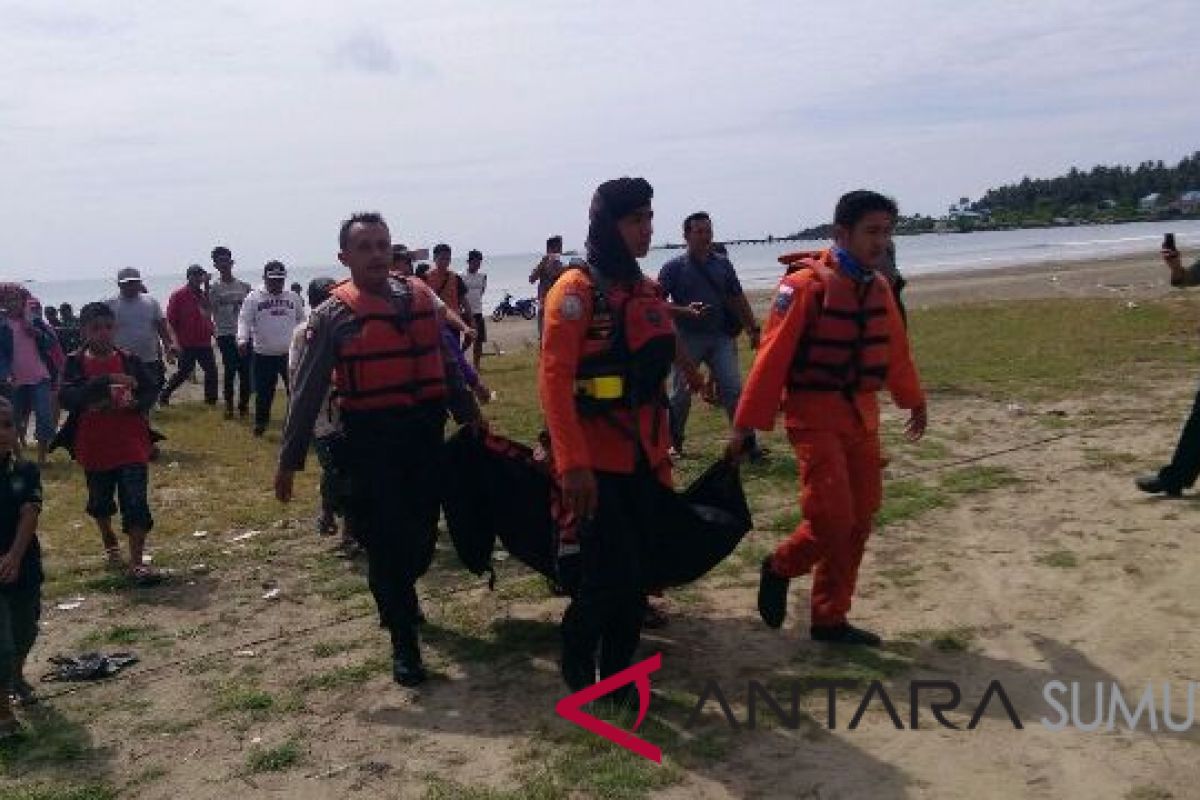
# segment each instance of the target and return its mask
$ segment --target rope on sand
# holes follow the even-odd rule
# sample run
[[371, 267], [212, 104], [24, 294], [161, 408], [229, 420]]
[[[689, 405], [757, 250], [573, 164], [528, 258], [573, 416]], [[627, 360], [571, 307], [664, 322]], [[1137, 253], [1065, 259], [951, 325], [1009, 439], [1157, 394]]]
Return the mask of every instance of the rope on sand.
[[[163, 678], [169, 670], [207, 659], [230, 654], [278, 642], [304, 638], [312, 634], [375, 616], [374, 610], [338, 617], [308, 626], [279, 632], [273, 635], [142, 668], [124, 671], [106, 680], [79, 684], [51, 693], [41, 695], [42, 699], [48, 700], [78, 693], [93, 687], [110, 685], [128, 679], [137, 679], [152, 682]], [[1063, 432], [1031, 441], [970, 456], [948, 462], [911, 469], [892, 478], [901, 479], [937, 472], [1039, 447], [1061, 440], [1134, 421], [1130, 419], [1117, 419], [1083, 429]], [[431, 595], [427, 599], [437, 603], [463, 593], [480, 588], [480, 584], [464, 583]]]

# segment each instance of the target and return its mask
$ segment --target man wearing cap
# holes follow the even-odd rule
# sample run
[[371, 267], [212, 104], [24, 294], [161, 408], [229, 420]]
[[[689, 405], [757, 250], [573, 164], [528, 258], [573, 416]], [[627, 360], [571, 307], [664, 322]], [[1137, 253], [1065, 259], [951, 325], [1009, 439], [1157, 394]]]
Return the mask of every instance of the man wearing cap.
[[125, 268], [118, 271], [117, 280], [119, 294], [107, 300], [106, 304], [112, 309], [116, 323], [114, 346], [138, 357], [154, 380], [157, 392], [161, 392], [165, 380], [164, 354], [167, 363], [175, 363], [179, 348], [158, 302], [147, 293], [139, 271], [134, 268]]
[[211, 255], [214, 267], [219, 272], [219, 279], [210, 285], [208, 294], [212, 307], [217, 346], [220, 353], [224, 370], [223, 381], [223, 395], [226, 419], [230, 419], [234, 416], [235, 382], [237, 390], [237, 407], [241, 417], [247, 417], [250, 397], [250, 360], [242, 357], [237, 347], [237, 323], [242, 303], [251, 290], [250, 284], [234, 278], [233, 269], [234, 261], [230, 250], [223, 246], [216, 246]]
[[262, 436], [269, 422], [277, 382], [282, 381], [286, 392], [288, 388], [288, 354], [295, 327], [304, 320], [303, 302], [295, 293], [285, 290], [286, 268], [280, 261], [269, 261], [264, 268], [264, 286], [249, 293], [243, 302], [239, 316], [237, 334], [239, 351], [243, 357], [249, 357], [253, 347], [253, 368], [255, 399], [254, 436]]
[[198, 363], [204, 374], [204, 396], [206, 404], [215, 405], [217, 401], [218, 385], [217, 369], [211, 342], [214, 330], [208, 287], [209, 275], [200, 265], [193, 264], [187, 268], [185, 285], [174, 292], [169, 298], [166, 316], [181, 351], [176, 372], [162, 390], [159, 400], [161, 405], [167, 406], [174, 391], [192, 376]]
[[473, 367], [479, 371], [483, 346], [487, 336], [485, 319], [483, 312], [483, 298], [487, 285], [487, 275], [481, 271], [483, 256], [479, 250], [472, 249], [468, 255], [468, 272], [460, 278], [466, 288], [465, 301], [471, 313], [470, 323], [474, 330], [474, 338], [472, 350]]

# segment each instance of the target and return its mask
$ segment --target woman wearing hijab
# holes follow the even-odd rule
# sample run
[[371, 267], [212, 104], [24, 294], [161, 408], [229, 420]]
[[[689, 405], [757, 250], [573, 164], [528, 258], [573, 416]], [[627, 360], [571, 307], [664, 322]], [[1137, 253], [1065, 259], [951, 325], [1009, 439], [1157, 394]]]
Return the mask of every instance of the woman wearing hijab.
[[[645, 540], [654, 522], [650, 487], [671, 484], [664, 381], [676, 357], [676, 334], [659, 285], [644, 275], [637, 260], [648, 252], [653, 231], [652, 188], [643, 178], [622, 178], [601, 184], [591, 202], [586, 267], [569, 269], [547, 294], [542, 352], [539, 364], [539, 391], [548, 429], [555, 475], [561, 486], [566, 511], [578, 522], [580, 578], [562, 622], [562, 675], [575, 692], [602, 679], [629, 667], [638, 644], [646, 607], [643, 557]], [[692, 365], [685, 366], [697, 389], [701, 382]]]

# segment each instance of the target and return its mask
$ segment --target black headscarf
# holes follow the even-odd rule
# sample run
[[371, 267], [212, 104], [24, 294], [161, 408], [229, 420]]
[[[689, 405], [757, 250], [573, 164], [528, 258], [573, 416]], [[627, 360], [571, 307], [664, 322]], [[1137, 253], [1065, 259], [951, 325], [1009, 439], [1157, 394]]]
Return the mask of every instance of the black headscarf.
[[598, 187], [593, 197], [589, 213], [589, 229], [586, 245], [587, 262], [607, 279], [616, 282], [629, 282], [641, 276], [640, 266], [625, 244], [617, 227], [617, 221], [639, 208], [649, 205], [653, 195], [653, 189], [647, 181], [641, 178], [624, 177], [605, 182]]

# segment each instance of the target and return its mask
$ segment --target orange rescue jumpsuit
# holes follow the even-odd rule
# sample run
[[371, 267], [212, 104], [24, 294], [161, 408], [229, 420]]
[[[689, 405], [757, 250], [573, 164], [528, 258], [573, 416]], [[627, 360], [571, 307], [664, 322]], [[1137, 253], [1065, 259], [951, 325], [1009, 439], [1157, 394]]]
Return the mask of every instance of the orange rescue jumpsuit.
[[[797, 390], [787, 386], [798, 348], [812, 332], [821, 311], [821, 282], [812, 269], [802, 268], [784, 277], [777, 291], [756, 358], [748, 376], [734, 420], [738, 428], [772, 430], [781, 399], [788, 437], [795, 451], [800, 473], [800, 500], [804, 520], [774, 552], [770, 567], [777, 574], [790, 578], [812, 571], [811, 622], [815, 627], [845, 624], [873, 517], [882, 503], [882, 473], [878, 432], [879, 408], [875, 391], [857, 391], [850, 397], [837, 392]], [[914, 409], [926, 404], [902, 319], [890, 291], [877, 293], [885, 303], [888, 338], [886, 387], [899, 408]], [[834, 279], [854, 283], [839, 267], [832, 251], [823, 251], [815, 257], [834, 271]]]

